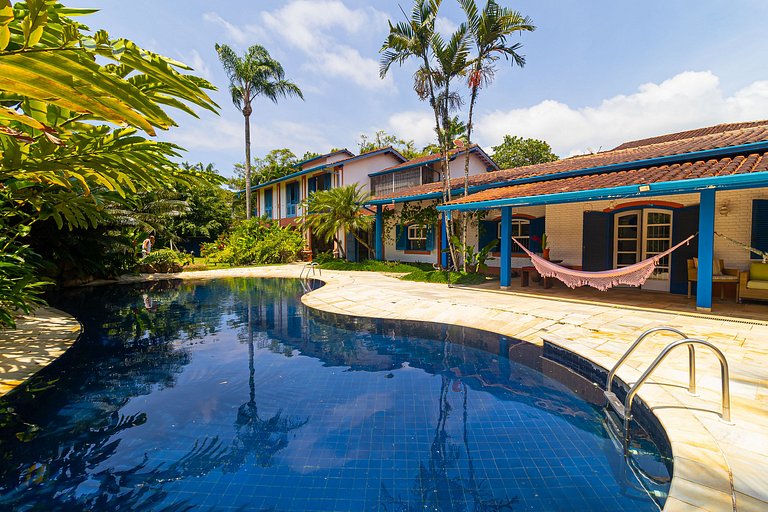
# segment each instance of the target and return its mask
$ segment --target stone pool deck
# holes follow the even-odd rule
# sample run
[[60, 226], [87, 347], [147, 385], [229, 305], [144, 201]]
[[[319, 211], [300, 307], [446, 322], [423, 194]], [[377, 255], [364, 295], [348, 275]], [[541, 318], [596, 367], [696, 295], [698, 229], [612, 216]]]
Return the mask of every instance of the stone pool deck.
[[[697, 353], [698, 396], [687, 394], [687, 351], [682, 349], [670, 355], [638, 395], [649, 405], [667, 431], [674, 455], [674, 479], [664, 511], [768, 511], [768, 322], [720, 316], [702, 315], [576, 300], [566, 301], [517, 292], [455, 288], [432, 284], [406, 282], [377, 273], [324, 271], [321, 278], [327, 285], [302, 297], [307, 306], [334, 313], [358, 316], [442, 322], [493, 331], [541, 345], [543, 337], [605, 368], [610, 368], [642, 331], [662, 325], [674, 327], [693, 337], [710, 341], [724, 352], [731, 367], [731, 424], [720, 420], [720, 372], [716, 358], [701, 348]], [[0, 332], [4, 362], [14, 360], [14, 352], [5, 352], [8, 346], [22, 359], [36, 362], [25, 367], [29, 376], [63, 350], [46, 348], [46, 339], [59, 348], [60, 338], [75, 340], [77, 321], [48, 311], [49, 322], [40, 321], [38, 332], [33, 321], [27, 334]], [[194, 279], [241, 276], [298, 278], [302, 265], [290, 265], [184, 273], [164, 276], [138, 276], [123, 280], [128, 282], [169, 278]], [[653, 358], [675, 337], [660, 334], [647, 340], [617, 373], [624, 382], [634, 382]], [[25, 341], [32, 342], [36, 359], [22, 353]], [[61, 335], [44, 338], [34, 334], [52, 328]], [[17, 373], [11, 380], [23, 380], [18, 364]], [[0, 371], [13, 365], [4, 363]]]

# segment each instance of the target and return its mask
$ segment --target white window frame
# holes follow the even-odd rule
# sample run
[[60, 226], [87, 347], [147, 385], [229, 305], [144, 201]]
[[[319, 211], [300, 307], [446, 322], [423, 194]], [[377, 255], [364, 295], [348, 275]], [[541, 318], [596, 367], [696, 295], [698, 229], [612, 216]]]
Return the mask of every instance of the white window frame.
[[[530, 219], [513, 218], [511, 222], [511, 237], [521, 243], [526, 248], [530, 249]], [[522, 225], [529, 225], [528, 235], [520, 235]], [[501, 241], [501, 232], [502, 222], [499, 222], [497, 228], [497, 238]], [[521, 252], [517, 246], [513, 246], [512, 252]], [[514, 235], [516, 231], [518, 234]]]
[[[414, 224], [407, 226], [407, 230], [408, 250], [426, 250], [427, 230], [427, 226], [423, 225]], [[413, 248], [413, 242], [417, 242], [419, 246], [418, 248]]]

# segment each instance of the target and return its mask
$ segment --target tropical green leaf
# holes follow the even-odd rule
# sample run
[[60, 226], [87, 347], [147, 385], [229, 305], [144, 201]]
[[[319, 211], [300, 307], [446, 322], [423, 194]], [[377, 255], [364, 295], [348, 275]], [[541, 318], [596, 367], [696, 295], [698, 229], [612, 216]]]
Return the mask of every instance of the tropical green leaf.
[[4, 50], [8, 45], [10, 41], [11, 33], [9, 25], [14, 19], [14, 14], [13, 9], [9, 0], [0, 0], [0, 50]]

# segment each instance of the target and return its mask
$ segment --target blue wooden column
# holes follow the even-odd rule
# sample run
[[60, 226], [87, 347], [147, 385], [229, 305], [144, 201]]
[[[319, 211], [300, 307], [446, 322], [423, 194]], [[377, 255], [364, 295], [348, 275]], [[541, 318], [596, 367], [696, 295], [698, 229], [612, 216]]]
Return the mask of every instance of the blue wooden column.
[[450, 211], [445, 211], [442, 216], [441, 229], [441, 240], [440, 249], [441, 253], [440, 262], [442, 268], [447, 268], [449, 260], [447, 226], [448, 219], [450, 218]]
[[697, 310], [710, 311], [712, 306], [712, 276], [714, 252], [715, 195], [715, 190], [709, 189], [700, 192], [698, 259], [697, 290]]
[[501, 207], [502, 216], [501, 221], [501, 236], [500, 286], [503, 289], [509, 288], [511, 281], [511, 247], [512, 243], [511, 239], [512, 207]]
[[382, 205], [376, 205], [375, 233], [375, 259], [380, 261], [383, 260], [383, 209]]

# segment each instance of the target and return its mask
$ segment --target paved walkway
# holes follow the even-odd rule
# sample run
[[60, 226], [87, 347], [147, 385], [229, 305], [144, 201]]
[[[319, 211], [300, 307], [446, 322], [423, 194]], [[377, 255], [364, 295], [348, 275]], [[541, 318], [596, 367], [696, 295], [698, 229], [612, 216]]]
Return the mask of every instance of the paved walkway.
[[58, 310], [51, 308], [40, 308], [32, 315], [26, 315], [17, 320], [17, 329], [12, 331], [0, 331], [0, 396], [4, 395], [64, 353], [78, 337], [81, 328], [79, 322], [72, 317]]
[[[685, 350], [671, 354], [639, 395], [652, 409], [666, 429], [672, 445], [674, 459], [674, 478], [665, 511], [768, 511], [768, 334], [768, 322], [639, 308], [627, 309], [617, 305], [573, 301], [560, 301], [525, 293], [448, 288], [444, 285], [406, 282], [382, 274], [326, 271], [322, 276], [325, 286], [303, 297], [305, 305], [322, 310], [349, 315], [443, 322], [488, 330], [540, 344], [543, 336], [604, 367], [610, 367], [643, 330], [662, 325], [676, 327], [691, 336], [714, 342], [726, 355], [731, 367], [732, 424], [720, 420], [720, 390], [719, 367], [715, 358], [701, 349], [697, 358], [698, 396], [687, 395], [687, 355]], [[659, 335], [647, 340], [617, 374], [624, 382], [634, 382], [648, 363], [674, 337]], [[301, 265], [183, 273], [172, 276], [184, 279], [204, 279], [227, 276], [298, 277]], [[160, 279], [161, 275], [129, 280]]]

